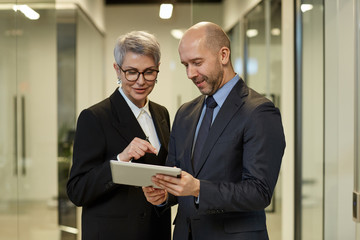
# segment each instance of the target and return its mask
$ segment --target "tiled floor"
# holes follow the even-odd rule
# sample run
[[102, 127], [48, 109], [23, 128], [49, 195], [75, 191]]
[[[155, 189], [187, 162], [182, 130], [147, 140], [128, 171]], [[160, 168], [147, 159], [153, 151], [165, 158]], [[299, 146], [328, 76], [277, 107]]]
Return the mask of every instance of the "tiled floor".
[[[0, 240], [60, 240], [60, 231], [58, 225], [58, 210], [56, 205], [43, 201], [38, 201], [36, 202], [22, 202], [20, 205], [15, 202], [9, 203], [0, 202]], [[281, 240], [281, 210], [280, 201], [276, 201], [275, 212], [267, 212], [267, 222], [270, 240]], [[172, 211], [173, 218], [176, 214], [177, 208], [173, 206]]]
[[0, 202], [0, 240], [60, 240], [60, 234], [58, 226], [58, 222], [57, 207], [43, 201], [38, 201], [34, 202], [22, 202], [19, 204], [16, 202]]

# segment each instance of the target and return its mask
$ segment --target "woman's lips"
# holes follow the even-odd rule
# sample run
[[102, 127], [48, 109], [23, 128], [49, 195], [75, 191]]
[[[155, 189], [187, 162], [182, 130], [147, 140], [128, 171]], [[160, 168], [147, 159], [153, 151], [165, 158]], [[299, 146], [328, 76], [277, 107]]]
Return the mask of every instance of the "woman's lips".
[[145, 93], [146, 89], [147, 88], [134, 88], [134, 91], [137, 93], [142, 94], [140, 93]]

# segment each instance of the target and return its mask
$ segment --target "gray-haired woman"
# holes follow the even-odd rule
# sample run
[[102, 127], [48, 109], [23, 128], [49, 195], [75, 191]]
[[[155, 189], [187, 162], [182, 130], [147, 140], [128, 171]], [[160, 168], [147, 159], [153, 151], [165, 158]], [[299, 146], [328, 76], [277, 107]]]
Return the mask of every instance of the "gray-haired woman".
[[160, 62], [160, 47], [155, 37], [147, 32], [139, 31], [134, 31], [119, 37], [114, 48], [115, 61], [114, 66], [120, 85], [110, 97], [82, 111], [78, 119], [74, 145], [73, 163], [67, 187], [68, 195], [72, 202], [78, 206], [82, 206], [82, 239], [89, 240], [96, 239], [117, 240], [121, 239], [130, 240], [167, 240], [171, 238], [170, 210], [157, 209], [146, 200], [141, 188], [127, 185], [114, 184], [111, 177], [110, 160], [129, 161], [161, 165], [165, 165], [170, 128], [169, 115], [166, 108], [147, 99], [156, 84]]

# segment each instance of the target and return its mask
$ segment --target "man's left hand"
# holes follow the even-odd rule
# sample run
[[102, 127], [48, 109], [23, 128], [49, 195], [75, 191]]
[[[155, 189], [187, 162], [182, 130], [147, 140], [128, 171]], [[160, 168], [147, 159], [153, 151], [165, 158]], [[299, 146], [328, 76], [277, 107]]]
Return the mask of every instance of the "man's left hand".
[[182, 170], [181, 174], [181, 178], [179, 178], [158, 174], [157, 175], [152, 177], [152, 181], [158, 186], [166, 190], [170, 193], [176, 196], [193, 196], [198, 197], [200, 189], [200, 181], [188, 173]]

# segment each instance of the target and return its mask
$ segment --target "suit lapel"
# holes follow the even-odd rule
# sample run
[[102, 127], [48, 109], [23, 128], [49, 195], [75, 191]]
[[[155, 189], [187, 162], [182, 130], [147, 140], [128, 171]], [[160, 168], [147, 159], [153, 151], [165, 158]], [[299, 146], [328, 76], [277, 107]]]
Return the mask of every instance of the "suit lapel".
[[168, 146], [168, 138], [165, 137], [165, 134], [169, 134], [169, 127], [165, 118], [161, 115], [157, 106], [150, 101], [149, 104], [149, 109], [153, 120], [157, 135], [161, 144], [161, 147], [164, 147], [166, 150]]
[[146, 138], [145, 134], [142, 129], [130, 108], [120, 93], [118, 89], [117, 88], [113, 94], [110, 97], [111, 104], [114, 117], [112, 123], [119, 133], [126, 141], [130, 143], [135, 137], [139, 137], [143, 139]]
[[203, 148], [201, 156], [198, 163], [196, 163], [195, 173], [195, 177], [197, 177], [203, 166], [208, 158], [210, 152], [214, 146], [217, 140], [233, 117], [238, 111], [244, 103], [243, 97], [247, 95], [248, 93], [247, 89], [243, 81], [240, 79], [236, 85], [233, 88], [226, 99], [215, 119], [213, 123], [206, 141]]

